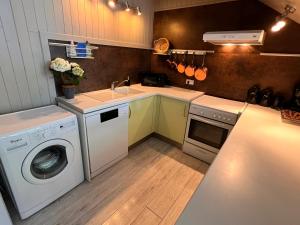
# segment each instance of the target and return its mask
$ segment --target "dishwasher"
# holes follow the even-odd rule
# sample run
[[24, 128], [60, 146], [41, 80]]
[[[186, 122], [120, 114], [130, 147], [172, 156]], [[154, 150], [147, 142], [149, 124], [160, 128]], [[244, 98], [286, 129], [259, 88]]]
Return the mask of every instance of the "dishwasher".
[[100, 173], [112, 165], [128, 155], [128, 104], [122, 104], [112, 107], [103, 109], [86, 115], [85, 118], [87, 142], [88, 148], [90, 169], [91, 177], [93, 177]]

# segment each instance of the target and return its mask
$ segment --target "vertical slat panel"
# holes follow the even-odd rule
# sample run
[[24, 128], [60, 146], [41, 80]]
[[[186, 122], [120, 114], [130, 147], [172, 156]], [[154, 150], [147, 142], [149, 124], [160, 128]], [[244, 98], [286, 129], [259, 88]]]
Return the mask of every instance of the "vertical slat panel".
[[98, 37], [99, 39], [103, 39], [104, 37], [104, 5], [103, 1], [99, 1], [98, 4]]
[[70, 0], [71, 13], [72, 21], [72, 27], [73, 35], [80, 35], [79, 19], [78, 10], [78, 1], [76, 0]]
[[103, 19], [104, 35], [104, 39], [109, 40], [115, 40], [114, 37], [115, 26], [114, 17], [114, 11], [109, 8], [106, 4], [104, 4], [103, 11]]
[[[21, 109], [22, 107], [21, 101], [19, 93], [18, 88], [16, 85], [16, 81], [11, 63], [7, 46], [3, 29], [1, 27], [0, 32], [0, 53], [1, 51], [0, 58], [0, 68], [2, 73], [4, 84], [6, 87], [7, 92], [12, 111], [15, 111]], [[2, 105], [1, 108], [2, 110]]]
[[91, 0], [87, 0], [86, 2], [85, 0], [85, 10], [86, 24], [87, 32], [86, 36], [88, 37], [92, 37], [93, 35], [93, 26], [92, 22], [93, 24], [92, 17], [92, 2]]
[[87, 33], [86, 28], [86, 23], [85, 6], [85, 0], [78, 0], [78, 10], [79, 24], [80, 32], [80, 36], [86, 36]]
[[44, 9], [46, 18], [47, 28], [48, 32], [52, 32], [55, 33], [56, 31], [56, 26], [54, 10], [53, 4], [52, 0], [42, 0], [40, 1], [44, 1]]
[[49, 92], [48, 78], [45, 69], [46, 64], [47, 66], [47, 62], [44, 61], [43, 56], [39, 34], [38, 32], [29, 32], [32, 49], [34, 64], [36, 73], [37, 75], [37, 80], [40, 92], [41, 102], [42, 105], [46, 105], [51, 103]]
[[50, 71], [48, 66], [50, 62], [51, 58], [48, 41], [41, 33], [40, 35], [40, 40], [42, 48], [43, 57], [44, 65], [45, 72], [48, 83], [48, 86], [50, 98], [51, 103], [55, 104], [56, 93], [55, 84], [53, 75]]
[[[25, 14], [28, 27], [28, 31], [30, 44], [32, 52], [32, 59], [37, 79], [38, 87], [40, 95], [41, 101], [40, 105], [45, 105], [50, 103], [50, 100], [48, 88], [48, 80], [45, 76], [43, 56], [42, 54], [41, 45], [39, 37], [37, 19], [36, 21], [35, 15], [34, 4], [33, 0], [24, 0], [23, 2], [23, 6]], [[33, 17], [28, 14], [33, 14], [34, 16]], [[31, 27], [32, 29], [29, 28]]]
[[1, 23], [3, 27], [4, 37], [4, 42], [3, 44], [7, 43], [8, 52], [2, 51], [3, 57], [7, 57], [5, 62], [6, 66], [12, 65], [12, 71], [7, 69], [2, 71], [4, 73], [3, 76], [7, 75], [6, 72], [10, 71], [9, 76], [15, 79], [15, 83], [13, 89], [18, 95], [19, 89], [22, 94], [20, 96], [21, 103], [20, 107], [26, 108], [30, 108], [32, 106], [31, 95], [29, 90], [27, 78], [22, 57], [18, 38], [11, 7], [9, 0], [0, 1], [0, 11]]
[[37, 24], [36, 17], [35, 13], [33, 0], [22, 0], [21, 2], [23, 6], [24, 11], [27, 23], [28, 29], [30, 31], [38, 32], [38, 28]]
[[62, 4], [62, 0], [53, 0], [54, 14], [55, 16], [56, 30], [57, 33], [65, 33], [64, 28], [64, 17]]
[[64, 17], [63, 15], [64, 21], [64, 29], [66, 34], [72, 34], [72, 21], [71, 10], [70, 1], [74, 1], [72, 0], [62, 0], [63, 13]]
[[[4, 83], [4, 81], [1, 69], [0, 67], [0, 100], [1, 104], [0, 109], [0, 114], [3, 114], [8, 113], [12, 111], [11, 108], [9, 99], [7, 93], [8, 93]], [[1, 31], [1, 27], [0, 29]]]
[[92, 0], [91, 5], [92, 3], [92, 37], [94, 38], [98, 38], [99, 30], [98, 31], [99, 27], [99, 20], [98, 16], [101, 16], [98, 13], [98, 5], [99, 1], [97, 0]]
[[38, 83], [37, 80], [37, 76], [35, 70], [33, 59], [32, 49], [31, 45], [28, 31], [25, 17], [22, 4], [21, 4], [20, 0], [10, 0], [13, 12], [18, 36], [22, 55], [25, 69], [32, 100], [32, 105], [36, 107], [37, 106], [41, 105], [41, 100]]
[[41, 31], [47, 31], [47, 26], [45, 12], [44, 0], [34, 0], [34, 6], [36, 18], [38, 26], [38, 30]]

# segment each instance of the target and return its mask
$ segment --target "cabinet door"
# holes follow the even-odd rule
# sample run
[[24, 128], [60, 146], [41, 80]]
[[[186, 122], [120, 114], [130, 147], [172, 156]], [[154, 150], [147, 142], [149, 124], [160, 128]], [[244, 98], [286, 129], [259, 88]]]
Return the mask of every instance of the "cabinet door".
[[189, 103], [174, 99], [165, 97], [161, 97], [159, 103], [160, 101], [159, 108], [159, 116], [157, 128], [157, 133], [181, 144], [183, 144], [185, 131], [186, 127], [188, 113], [189, 107]]
[[128, 138], [129, 146], [149, 135], [154, 131], [154, 127], [153, 123], [154, 119], [155, 104], [155, 97], [153, 96], [154, 97], [150, 97], [143, 99], [134, 101], [130, 103], [129, 108], [129, 128], [128, 132], [129, 136]]

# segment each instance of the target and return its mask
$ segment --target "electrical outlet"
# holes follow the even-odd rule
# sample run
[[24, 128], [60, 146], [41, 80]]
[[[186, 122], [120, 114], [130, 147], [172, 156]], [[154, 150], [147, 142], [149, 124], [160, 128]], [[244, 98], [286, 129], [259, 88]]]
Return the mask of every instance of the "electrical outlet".
[[186, 79], [186, 84], [188, 85], [192, 85], [190, 86], [194, 85], [194, 80], [188, 79]]

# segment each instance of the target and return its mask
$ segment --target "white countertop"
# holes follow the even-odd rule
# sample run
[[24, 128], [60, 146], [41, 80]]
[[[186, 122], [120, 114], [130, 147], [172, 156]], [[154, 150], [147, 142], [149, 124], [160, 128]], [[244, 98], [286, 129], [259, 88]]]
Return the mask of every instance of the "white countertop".
[[151, 87], [143, 86], [139, 84], [136, 84], [129, 87], [135, 90], [142, 91], [140, 93], [106, 101], [100, 101], [93, 98], [86, 96], [89, 94], [95, 95], [99, 93], [107, 92], [110, 89], [100, 90], [95, 92], [83, 93], [76, 95], [74, 99], [69, 100], [62, 97], [57, 97], [57, 101], [66, 105], [78, 111], [83, 113], [87, 113], [113, 106], [118, 104], [127, 103], [139, 99], [156, 95], [159, 95], [178, 99], [179, 100], [190, 102], [198, 97], [199, 97], [205, 94], [202, 92], [181, 88], [169, 86], [167, 87]]
[[285, 123], [281, 121], [280, 112], [271, 109], [253, 105], [248, 105], [213, 163], [176, 224], [179, 225], [293, 225], [300, 224], [300, 126]]
[[75, 116], [67, 111], [55, 105], [51, 105], [49, 106], [41, 107], [28, 110], [11, 113], [3, 115], [0, 115], [0, 137], [5, 136], [33, 128], [56, 121], [64, 119], [68, 117]]
[[218, 110], [235, 114], [238, 114], [242, 112], [245, 108], [247, 104], [245, 102], [241, 102], [225, 99], [211, 96], [207, 95], [204, 95], [200, 98], [198, 98], [192, 101], [192, 104], [197, 105], [198, 105]]

